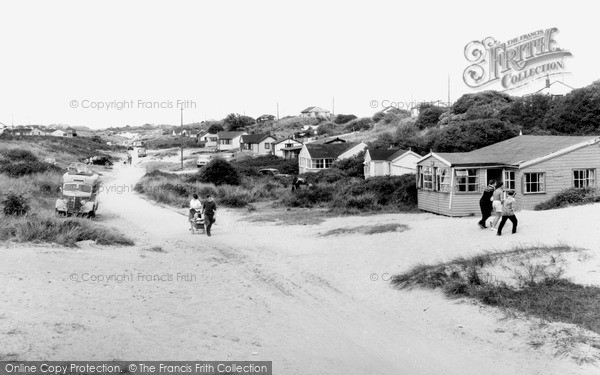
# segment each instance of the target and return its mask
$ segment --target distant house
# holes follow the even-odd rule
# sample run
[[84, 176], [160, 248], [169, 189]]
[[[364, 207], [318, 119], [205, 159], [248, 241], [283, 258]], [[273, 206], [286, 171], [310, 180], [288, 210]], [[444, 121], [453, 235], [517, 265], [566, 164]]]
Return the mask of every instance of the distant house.
[[188, 137], [190, 132], [188, 129], [183, 129], [183, 130], [175, 128], [173, 128], [172, 131], [172, 135], [175, 136], [181, 136]]
[[205, 134], [200, 134], [197, 139], [201, 142], [205, 142], [205, 146], [208, 147], [216, 147], [218, 143], [218, 134], [216, 133], [203, 133]]
[[536, 94], [543, 94], [551, 96], [553, 98], [561, 97], [567, 94], [573, 90], [572, 87], [560, 81], [551, 82], [548, 76], [545, 81], [545, 86], [539, 90], [533, 93]]
[[75, 129], [71, 128], [67, 128], [66, 130], [65, 128], [65, 135], [63, 136], [70, 137], [76, 137], [77, 135], [77, 133]]
[[252, 134], [248, 135], [246, 134], [241, 136], [240, 145], [241, 151], [249, 152], [255, 154], [274, 154], [274, 143], [276, 142], [276, 138], [268, 134]]
[[537, 204], [551, 198], [558, 192], [567, 188], [597, 187], [597, 172], [600, 167], [600, 136], [544, 136], [522, 135], [474, 151], [463, 153], [438, 153], [432, 152], [417, 161], [418, 209], [450, 216], [459, 216], [480, 215], [479, 203], [480, 195], [490, 179], [502, 180], [505, 189], [513, 189], [518, 193], [516, 197], [518, 207], [522, 209], [531, 209]]
[[223, 151], [239, 151], [240, 149], [241, 136], [248, 134], [245, 132], [220, 132], [217, 134], [218, 140], [217, 149]]
[[44, 136], [48, 135], [47, 131], [44, 129], [37, 127], [33, 127], [31, 131], [31, 135]]
[[286, 138], [276, 141], [274, 144], [274, 151], [273, 149], [275, 155], [286, 159], [292, 159], [297, 158], [299, 153], [302, 148], [303, 143], [294, 139], [290, 138]]
[[330, 119], [331, 115], [330, 111], [319, 107], [308, 107], [300, 113], [301, 118], [302, 117], [319, 118], [323, 118]]
[[256, 123], [264, 123], [270, 121], [274, 121], [276, 116], [268, 114], [265, 114], [260, 116], [256, 119]]
[[364, 169], [365, 178], [380, 176], [394, 176], [412, 173], [412, 174], [416, 173], [416, 163], [422, 157], [411, 150], [388, 149], [384, 150], [368, 149], [365, 154]]
[[19, 126], [21, 127], [17, 127], [11, 130], [13, 136], [28, 136], [32, 135], [32, 128]]
[[354, 143], [349, 142], [341, 144], [327, 144], [307, 143], [303, 145], [299, 155], [299, 173], [316, 172], [321, 170], [330, 168], [335, 160], [349, 158], [358, 154], [367, 148], [366, 143]]

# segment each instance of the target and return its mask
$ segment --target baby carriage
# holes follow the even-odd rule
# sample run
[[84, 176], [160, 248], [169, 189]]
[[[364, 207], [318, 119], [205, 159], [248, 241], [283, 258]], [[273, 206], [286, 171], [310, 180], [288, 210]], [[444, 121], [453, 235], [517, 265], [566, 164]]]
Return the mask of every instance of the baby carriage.
[[195, 234], [196, 232], [205, 233], [205, 225], [204, 220], [199, 213], [198, 213], [194, 211], [190, 219], [191, 228], [190, 230], [192, 234]]

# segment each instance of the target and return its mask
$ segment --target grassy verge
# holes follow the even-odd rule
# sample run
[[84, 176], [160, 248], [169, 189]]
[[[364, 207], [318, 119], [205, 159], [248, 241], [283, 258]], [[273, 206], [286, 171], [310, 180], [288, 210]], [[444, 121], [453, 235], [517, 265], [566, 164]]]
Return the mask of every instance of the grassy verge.
[[283, 185], [276, 181], [267, 177], [259, 178], [246, 178], [240, 186], [223, 185], [217, 186], [196, 181], [196, 175], [177, 175], [156, 170], [146, 174], [136, 185], [135, 190], [157, 202], [179, 207], [185, 207], [189, 206], [190, 195], [196, 193], [202, 196], [210, 194], [217, 200], [218, 204], [228, 207], [244, 207], [251, 203], [269, 200], [275, 200], [287, 190]]
[[40, 242], [55, 243], [67, 246], [73, 246], [79, 241], [92, 240], [101, 245], [134, 245], [133, 241], [115, 230], [101, 225], [88, 219], [76, 218], [61, 218], [55, 217], [46, 213], [47, 214], [37, 214], [20, 217], [16, 217], [0, 216], [0, 240], [9, 240], [19, 242]]
[[600, 288], [593, 286], [584, 286], [576, 284], [562, 277], [564, 270], [561, 264], [561, 253], [577, 251], [569, 246], [560, 245], [552, 247], [519, 248], [509, 252], [487, 253], [467, 258], [459, 258], [449, 262], [432, 265], [419, 265], [404, 273], [392, 277], [392, 283], [399, 288], [408, 288], [416, 286], [431, 288], [441, 288], [447, 297], [466, 297], [473, 298], [487, 305], [516, 310], [526, 314], [550, 321], [575, 324], [600, 334]]

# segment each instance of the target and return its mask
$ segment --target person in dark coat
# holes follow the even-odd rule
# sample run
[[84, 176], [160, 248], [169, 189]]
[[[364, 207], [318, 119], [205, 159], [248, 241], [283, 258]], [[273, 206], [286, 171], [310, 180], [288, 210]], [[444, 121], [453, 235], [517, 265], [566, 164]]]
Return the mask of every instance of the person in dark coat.
[[482, 219], [478, 223], [479, 227], [483, 229], [487, 228], [486, 224], [487, 218], [491, 217], [492, 209], [492, 197], [493, 193], [496, 188], [496, 179], [490, 180], [488, 186], [484, 190], [479, 203], [482, 215]]
[[205, 203], [203, 205], [202, 213], [204, 216], [207, 236], [211, 236], [211, 232], [210, 232], [212, 225], [215, 221], [215, 216], [217, 208], [216, 204], [211, 196], [207, 194]]

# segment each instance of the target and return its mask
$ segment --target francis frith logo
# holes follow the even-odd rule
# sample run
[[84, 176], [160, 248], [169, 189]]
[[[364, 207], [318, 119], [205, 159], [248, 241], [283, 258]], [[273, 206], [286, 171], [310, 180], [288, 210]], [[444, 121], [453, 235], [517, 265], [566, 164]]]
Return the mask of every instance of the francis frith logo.
[[532, 81], [549, 75], [565, 73], [564, 57], [572, 56], [570, 52], [559, 48], [554, 37], [558, 31], [557, 27], [539, 30], [514, 38], [502, 43], [491, 37], [486, 38], [480, 41], [473, 41], [466, 46], [464, 52], [466, 59], [472, 64], [466, 68], [463, 74], [463, 80], [470, 88], [477, 88], [497, 82], [506, 90], [515, 89]]

